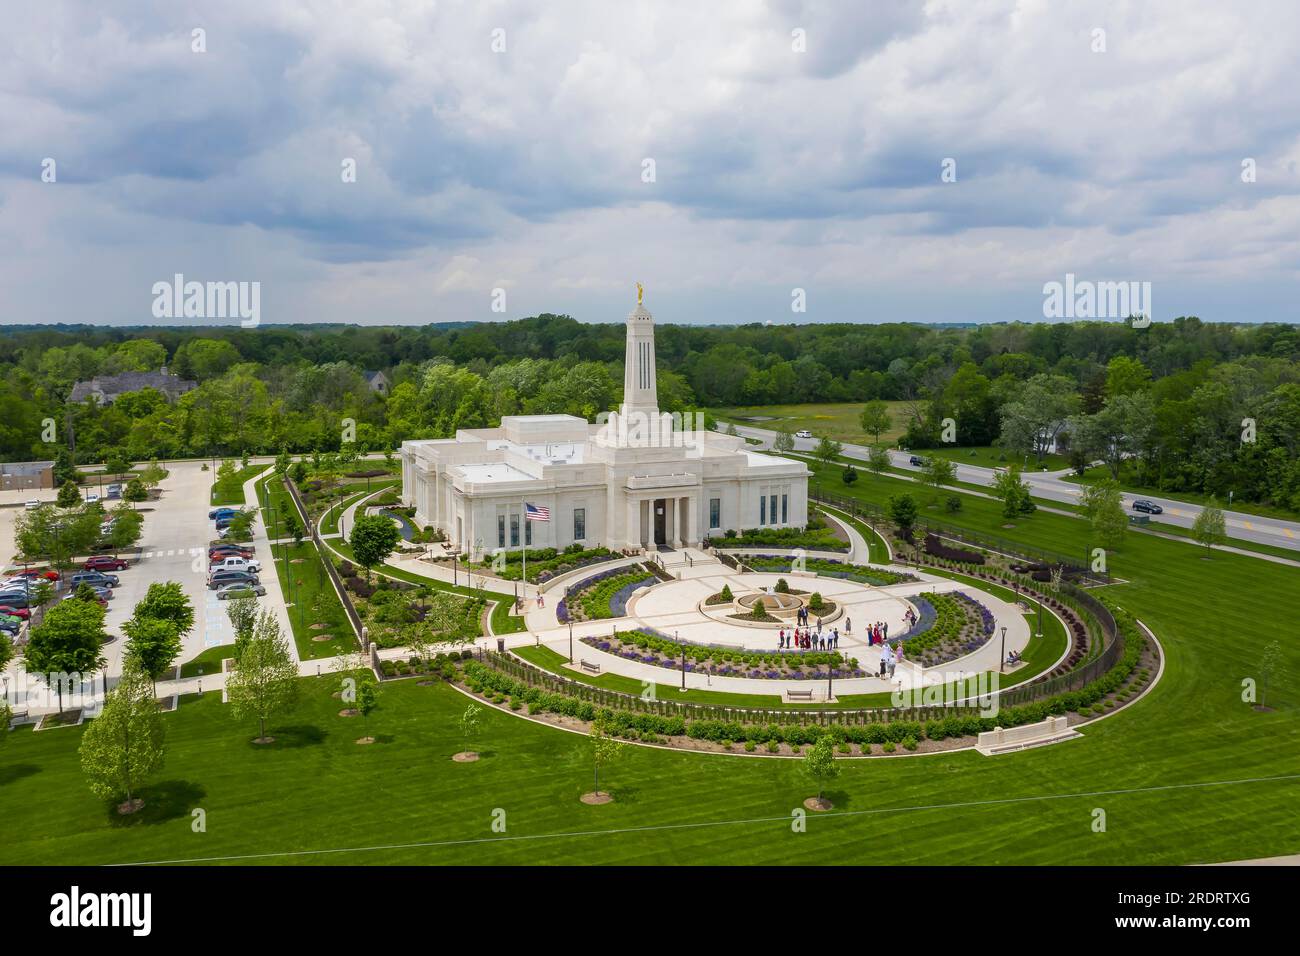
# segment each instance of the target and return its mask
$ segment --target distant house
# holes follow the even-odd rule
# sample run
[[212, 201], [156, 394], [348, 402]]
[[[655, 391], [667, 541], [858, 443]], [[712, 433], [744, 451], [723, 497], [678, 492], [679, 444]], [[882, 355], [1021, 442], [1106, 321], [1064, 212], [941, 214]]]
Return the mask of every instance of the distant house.
[[382, 396], [387, 396], [389, 392], [390, 384], [385, 374], [381, 371], [364, 371], [363, 375], [372, 391]]
[[37, 489], [52, 489], [54, 485], [54, 461], [49, 461], [34, 462], [0, 463], [0, 490]]
[[197, 382], [181, 379], [163, 366], [158, 372], [127, 372], [116, 375], [92, 378], [89, 382], [76, 382], [70, 396], [71, 402], [80, 402], [89, 398], [102, 405], [110, 404], [121, 395], [140, 391], [146, 388], [152, 388], [163, 394], [171, 402], [175, 402], [180, 396], [197, 387]]

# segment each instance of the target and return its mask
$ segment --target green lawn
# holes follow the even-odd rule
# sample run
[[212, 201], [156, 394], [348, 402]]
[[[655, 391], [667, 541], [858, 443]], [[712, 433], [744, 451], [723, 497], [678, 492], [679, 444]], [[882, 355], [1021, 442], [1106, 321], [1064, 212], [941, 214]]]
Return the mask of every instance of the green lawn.
[[[370, 489], [366, 489], [364, 482], [359, 485], [360, 491], [351, 491], [342, 499], [334, 504], [321, 516], [319, 527], [321, 535], [339, 532], [339, 519], [346, 509], [362, 498], [372, 493], [400, 484], [400, 479], [386, 479], [376, 478], [371, 480]], [[357, 486], [348, 485], [344, 487], [352, 488]]]
[[[775, 430], [784, 426], [793, 431], [808, 429], [815, 438], [830, 437], [842, 442], [865, 444], [875, 444], [875, 436], [864, 434], [860, 424], [860, 416], [864, 403], [824, 403], [720, 408], [708, 410], [719, 421]], [[906, 431], [905, 416], [907, 402], [888, 402], [894, 426], [879, 436], [882, 443], [892, 443]]]
[[1069, 460], [1063, 456], [1052, 454], [1045, 455], [1040, 466], [1035, 456], [1014, 455], [1000, 448], [989, 446], [939, 446], [939, 447], [917, 450], [916, 454], [922, 457], [941, 457], [949, 459], [956, 463], [989, 468], [1005, 468], [1012, 464], [1019, 464], [1023, 471], [1059, 470], [1069, 467]]
[[[1296, 570], [1254, 558], [1217, 552], [1209, 561], [1194, 547], [1148, 535], [1130, 534], [1110, 564], [1121, 581], [1106, 592], [1155, 630], [1167, 655], [1162, 680], [1141, 702], [1083, 730], [1084, 739], [988, 759], [972, 752], [846, 761], [828, 791], [837, 811], [810, 817], [806, 834], [791, 833], [791, 810], [814, 791], [797, 761], [631, 748], [601, 776], [616, 802], [591, 808], [577, 800], [591, 786], [590, 745], [585, 738], [490, 710], [473, 745], [486, 759], [462, 766], [445, 758], [466, 746], [455, 725], [467, 701], [445, 685], [421, 688], [412, 681], [387, 683], [369, 729], [381, 743], [358, 748], [359, 724], [339, 716], [333, 681], [306, 679], [299, 709], [271, 723], [280, 743], [267, 750], [252, 746], [253, 725], [234, 723], [213, 693], [163, 717], [169, 730], [167, 766], [143, 794], [152, 806], [125, 825], [85, 788], [75, 752], [82, 729], [12, 732], [0, 749], [0, 819], [6, 820], [0, 863], [84, 864], [265, 854], [247, 862], [659, 864], [1183, 864], [1300, 853], [1300, 682], [1300, 642], [1293, 641]], [[999, 504], [965, 496], [963, 512], [943, 519], [1052, 550], [1082, 555], [1089, 542], [1083, 521], [1041, 512], [1003, 530]], [[1260, 680], [1264, 645], [1279, 640], [1283, 662], [1270, 681], [1272, 710], [1261, 713], [1242, 700], [1243, 679]], [[851, 492], [879, 502], [908, 486], [864, 475]], [[508, 812], [508, 832], [493, 834], [490, 815], [498, 807]], [[190, 809], [207, 810], [207, 833], [192, 833]], [[1097, 807], [1108, 814], [1105, 834], [1091, 829]], [[281, 856], [344, 847], [355, 849], [325, 856]]]
[[181, 665], [181, 679], [190, 678], [208, 674], [220, 673], [222, 660], [233, 655], [233, 644], [224, 644], [207, 648]]
[[226, 478], [215, 480], [211, 494], [211, 505], [216, 506], [242, 506], [246, 503], [242, 486], [250, 479], [266, 470], [270, 466], [264, 464], [252, 464], [247, 467], [238, 469]]
[[[298, 517], [290, 496], [283, 484], [281, 474], [271, 474], [257, 484], [258, 502], [262, 510], [261, 517], [265, 524], [269, 540], [275, 540], [286, 536], [284, 517], [291, 512]], [[299, 526], [306, 535], [306, 530], [299, 519]]]
[[[341, 602], [328, 577], [321, 559], [310, 539], [298, 544], [283, 544], [274, 547], [276, 569], [286, 601], [292, 605], [287, 612], [294, 632], [293, 636], [301, 659], [312, 659], [330, 657], [357, 650], [357, 642]], [[330, 634], [330, 641], [318, 641], [313, 638]], [[314, 623], [325, 626], [313, 629]]]

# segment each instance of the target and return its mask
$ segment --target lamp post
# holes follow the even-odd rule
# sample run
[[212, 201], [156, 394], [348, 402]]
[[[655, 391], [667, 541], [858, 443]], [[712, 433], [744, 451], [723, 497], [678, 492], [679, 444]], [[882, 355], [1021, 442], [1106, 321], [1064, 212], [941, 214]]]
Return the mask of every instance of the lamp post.
[[1005, 651], [1005, 637], [1007, 628], [1004, 624], [1001, 628], [1000, 672], [1005, 672], [1005, 662], [1006, 658]]
[[568, 662], [571, 666], [573, 662], [573, 625], [571, 620], [569, 623], [569, 658]]
[[1037, 627], [1036, 637], [1042, 637], [1042, 618], [1043, 606], [1041, 593], [1037, 596], [1038, 604]]
[[685, 647], [681, 642], [677, 631], [674, 631], [674, 638], [678, 640], [681, 656], [681, 682], [680, 691], [686, 692], [686, 670]]

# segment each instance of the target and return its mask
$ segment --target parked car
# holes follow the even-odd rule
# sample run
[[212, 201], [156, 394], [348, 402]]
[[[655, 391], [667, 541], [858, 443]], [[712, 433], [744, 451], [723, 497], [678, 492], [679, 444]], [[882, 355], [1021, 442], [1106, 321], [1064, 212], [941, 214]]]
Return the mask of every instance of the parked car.
[[88, 503], [94, 503], [100, 501], [100, 494], [92, 492], [88, 492], [84, 500]]
[[209, 574], [207, 587], [211, 590], [216, 590], [223, 586], [234, 584], [259, 585], [260, 581], [257, 575], [246, 571], [221, 569]]
[[1163, 513], [1163, 508], [1155, 503], [1145, 499], [1137, 499], [1132, 502], [1131, 507], [1133, 510], [1149, 514], [1158, 515]]
[[796, 431], [794, 437], [798, 438], [807, 439], [811, 439], [813, 436], [810, 430], [802, 430]]
[[21, 622], [14, 618], [0, 618], [0, 630], [9, 634], [15, 636], [21, 627]]
[[218, 532], [226, 530], [233, 524], [233, 517], [223, 517], [217, 519], [215, 523], [215, 527]]
[[926, 463], [924, 458], [913, 454], [909, 459], [909, 464], [914, 467], [924, 467]]
[[226, 506], [213, 509], [209, 511], [208, 516], [210, 520], [215, 520], [224, 517], [228, 517], [237, 513], [238, 509], [231, 507]]
[[111, 500], [120, 499], [122, 496], [122, 484], [111, 484], [106, 487], [106, 499]]
[[0, 591], [0, 605], [16, 608], [28, 608], [30, 605], [30, 600], [28, 594], [23, 590], [8, 590], [6, 591]]
[[6, 605], [0, 605], [0, 614], [8, 615], [26, 619], [30, 617], [30, 610], [26, 608], [18, 608]]
[[217, 600], [224, 600], [248, 597], [257, 597], [264, 596], [266, 592], [265, 587], [258, 584], [230, 584], [219, 588], [216, 594]]
[[[108, 607], [108, 602], [107, 597], [101, 594], [97, 590], [95, 600], [100, 606], [106, 608]], [[75, 593], [66, 594], [62, 599], [63, 601], [74, 600], [78, 600], [78, 595]]]
[[33, 499], [25, 502], [25, 509], [30, 511], [38, 509], [42, 504], [39, 500]]
[[210, 564], [210, 571], [230, 569], [260, 573], [260, 562], [255, 559], [240, 557], [231, 555], [215, 560]]
[[110, 588], [120, 586], [120, 580], [117, 575], [109, 574], [98, 571], [83, 571], [72, 575], [70, 579], [70, 586], [74, 589], [83, 583]]
[[91, 557], [85, 562], [84, 567], [86, 571], [102, 571], [100, 572], [123, 570], [129, 567], [129, 561], [117, 557], [106, 555], [97, 555]]
[[25, 578], [34, 580], [38, 578], [51, 581], [58, 580], [59, 576], [58, 572], [48, 568], [40, 568], [34, 567], [15, 572], [15, 577], [20, 578]]
[[232, 556], [251, 558], [255, 553], [254, 548], [233, 544], [214, 545], [209, 548], [209, 560], [215, 560], [219, 557]]

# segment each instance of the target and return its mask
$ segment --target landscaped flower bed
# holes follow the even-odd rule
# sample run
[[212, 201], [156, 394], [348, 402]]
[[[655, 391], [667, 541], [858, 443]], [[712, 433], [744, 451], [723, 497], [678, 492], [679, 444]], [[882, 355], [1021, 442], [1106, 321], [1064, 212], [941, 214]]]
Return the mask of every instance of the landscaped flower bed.
[[621, 566], [604, 571], [583, 580], [571, 588], [557, 606], [557, 618], [561, 624], [573, 621], [604, 619], [625, 616], [627, 600], [639, 588], [657, 582], [658, 578], [644, 567], [639, 565], [631, 567]]
[[[616, 559], [621, 555], [604, 548], [583, 549], [577, 546], [571, 546], [561, 551], [551, 548], [529, 549], [527, 555], [527, 580], [531, 583], [544, 583], [561, 574], [581, 568]], [[520, 580], [523, 572], [523, 551], [517, 550], [506, 552], [504, 568], [493, 573], [507, 580]], [[486, 571], [490, 571], [493, 564], [493, 557], [487, 557], [480, 565]]]
[[811, 550], [848, 552], [851, 544], [837, 536], [822, 519], [813, 515], [804, 528], [763, 528], [742, 530], [741, 534], [710, 540], [713, 546], [728, 549], [758, 547], [801, 548]]
[[[373, 589], [369, 597], [354, 596], [354, 603], [360, 616], [366, 624], [370, 640], [382, 648], [405, 646], [409, 642], [407, 631], [424, 620], [426, 613], [426, 596], [417, 588], [403, 582], [392, 582], [381, 579], [381, 585]], [[454, 627], [435, 636], [448, 641], [469, 640], [482, 635], [481, 619], [486, 603], [484, 599], [450, 595], [447, 599], [452, 600], [456, 609], [456, 622]]]
[[[877, 586], [914, 582], [920, 579], [910, 573], [896, 572], [869, 566], [852, 564], [833, 559], [808, 557], [804, 559], [804, 570], [823, 576], [834, 577]], [[743, 557], [745, 565], [756, 571], [769, 571], [788, 572], [792, 570], [793, 557], [789, 555], [761, 554]]]
[[901, 637], [910, 658], [926, 667], [933, 667], [966, 655], [982, 647], [992, 635], [995, 628], [995, 621], [991, 612], [981, 603], [961, 592], [939, 593], [927, 593], [912, 599], [920, 612], [917, 624]]
[[793, 650], [755, 651], [738, 648], [711, 646], [680, 641], [644, 630], [633, 630], [606, 637], [583, 637], [582, 642], [594, 648], [631, 660], [660, 667], [680, 669], [683, 647], [687, 659], [685, 669], [689, 672], [706, 672], [714, 675], [776, 680], [785, 679], [849, 678], [867, 676], [858, 666], [858, 662], [835, 651], [805, 651]]

